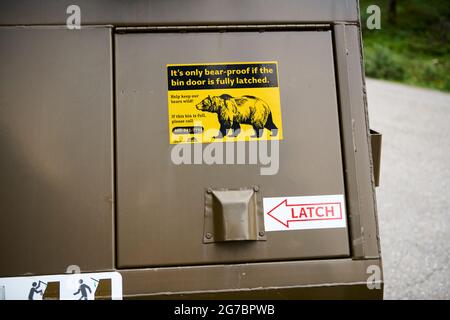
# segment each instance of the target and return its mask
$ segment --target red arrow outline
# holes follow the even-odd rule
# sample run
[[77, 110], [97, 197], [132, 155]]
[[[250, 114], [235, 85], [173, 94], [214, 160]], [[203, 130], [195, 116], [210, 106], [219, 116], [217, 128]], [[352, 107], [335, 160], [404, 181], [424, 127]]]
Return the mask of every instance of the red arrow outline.
[[[341, 220], [342, 218], [342, 206], [341, 202], [326, 202], [322, 203], [300, 204], [288, 204], [287, 202], [287, 198], [281, 202], [269, 211], [267, 214], [268, 215], [286, 227], [289, 228], [289, 223], [292, 222], [317, 221], [322, 220]], [[286, 207], [303, 206], [307, 206], [328, 205], [339, 205], [339, 217], [333, 218], [329, 218], [305, 219], [299, 220], [301, 219], [286, 220], [286, 224], [277, 218], [274, 215], [270, 214], [284, 203]]]

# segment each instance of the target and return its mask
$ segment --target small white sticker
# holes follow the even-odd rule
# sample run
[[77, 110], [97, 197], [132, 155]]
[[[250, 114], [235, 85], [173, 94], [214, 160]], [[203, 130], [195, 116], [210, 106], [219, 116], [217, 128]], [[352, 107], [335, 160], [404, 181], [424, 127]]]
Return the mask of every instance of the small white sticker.
[[104, 272], [102, 273], [81, 273], [54, 275], [38, 276], [0, 278], [1, 298], [8, 300], [88, 300], [105, 299], [122, 300], [122, 278], [119, 272]]
[[283, 231], [313, 229], [342, 228], [346, 228], [346, 218], [345, 201], [343, 195], [325, 195], [321, 196], [308, 196], [286, 197], [277, 197], [263, 198], [264, 213], [265, 231]]

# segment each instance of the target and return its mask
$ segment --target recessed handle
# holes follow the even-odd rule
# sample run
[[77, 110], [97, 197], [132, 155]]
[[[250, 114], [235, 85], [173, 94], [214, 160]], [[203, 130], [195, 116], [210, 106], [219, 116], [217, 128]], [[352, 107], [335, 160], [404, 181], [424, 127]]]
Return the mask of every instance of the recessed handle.
[[266, 240], [264, 228], [262, 200], [261, 193], [258, 186], [250, 188], [232, 189], [207, 189], [205, 193], [205, 212], [204, 243], [232, 241]]

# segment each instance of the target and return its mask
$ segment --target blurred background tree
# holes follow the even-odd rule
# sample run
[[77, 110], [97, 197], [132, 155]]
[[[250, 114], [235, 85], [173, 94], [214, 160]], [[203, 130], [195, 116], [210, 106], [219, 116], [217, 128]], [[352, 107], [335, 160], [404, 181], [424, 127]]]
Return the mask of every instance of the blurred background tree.
[[[432, 88], [446, 91], [450, 91], [450, 0], [360, 0], [361, 21], [362, 25], [366, 75], [370, 77], [401, 82], [409, 84]], [[366, 11], [368, 6], [375, 4], [381, 8], [381, 29], [368, 30], [366, 26], [368, 15]]]
[[397, 1], [395, 0], [389, 0], [389, 6], [388, 19], [389, 23], [394, 24], [396, 24], [396, 9]]

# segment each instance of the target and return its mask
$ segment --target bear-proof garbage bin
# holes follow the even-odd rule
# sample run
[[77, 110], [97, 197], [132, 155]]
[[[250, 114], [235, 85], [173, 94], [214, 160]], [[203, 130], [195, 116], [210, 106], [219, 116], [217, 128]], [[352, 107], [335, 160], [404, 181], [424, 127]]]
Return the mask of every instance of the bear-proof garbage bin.
[[[383, 298], [383, 284], [374, 187], [378, 179], [381, 137], [369, 130], [365, 90], [358, 4], [356, 0], [223, 2], [218, 0], [105, 2], [81, 0], [73, 7], [70, 1], [43, 1], [40, 5], [23, 1], [0, 2], [0, 97], [0, 144], [3, 152], [0, 158], [0, 224], [4, 227], [0, 235], [0, 284], [3, 298], [34, 298], [52, 282], [52, 299], [131, 298], [135, 297], [242, 298]], [[94, 294], [85, 289], [101, 284], [109, 284]], [[76, 279], [63, 275], [67, 270], [80, 272]]]

